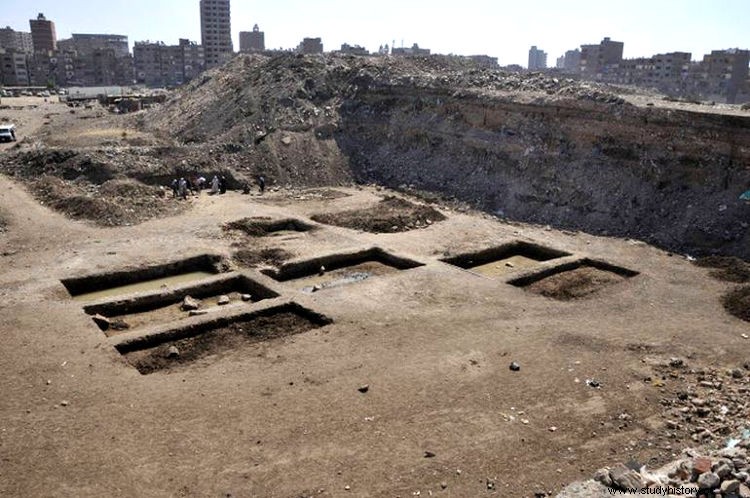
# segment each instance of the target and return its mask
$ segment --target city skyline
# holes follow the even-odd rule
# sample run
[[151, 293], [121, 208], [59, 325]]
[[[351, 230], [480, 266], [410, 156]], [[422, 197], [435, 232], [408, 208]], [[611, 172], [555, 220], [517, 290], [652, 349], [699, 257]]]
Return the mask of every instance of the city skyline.
[[[501, 65], [515, 64], [527, 66], [529, 46], [534, 45], [548, 53], [550, 64], [566, 51], [587, 43], [597, 43], [605, 36], [625, 43], [624, 57], [631, 58], [676, 51], [691, 52], [693, 61], [714, 50], [732, 48], [748, 48], [750, 41], [745, 24], [750, 12], [750, 3], [745, 0], [699, 0], [648, 2], [640, 0], [602, 5], [600, 1], [586, 0], [563, 4], [546, 0], [531, 0], [520, 5], [502, 5], [486, 0], [469, 0], [459, 9], [428, 3], [405, 4], [384, 0], [364, 9], [353, 9], [350, 3], [339, 0], [322, 0], [313, 4], [296, 0], [273, 3], [232, 0], [232, 38], [235, 48], [239, 48], [239, 31], [251, 31], [255, 23], [266, 33], [266, 47], [270, 49], [293, 49], [305, 37], [321, 37], [326, 51], [338, 49], [342, 43], [365, 46], [369, 51], [376, 51], [381, 44], [410, 45], [416, 43], [437, 53], [466, 55], [485, 54], [497, 57]], [[89, 3], [78, 0], [59, 1], [43, 0], [28, 1], [7, 0], [1, 24], [20, 31], [29, 31], [29, 21], [41, 13], [56, 24], [58, 39], [68, 38], [73, 33], [107, 33], [128, 35], [131, 48], [134, 42], [148, 40], [176, 44], [179, 37], [201, 42], [199, 0], [119, 1], [108, 2], [108, 9], [91, 9]]]

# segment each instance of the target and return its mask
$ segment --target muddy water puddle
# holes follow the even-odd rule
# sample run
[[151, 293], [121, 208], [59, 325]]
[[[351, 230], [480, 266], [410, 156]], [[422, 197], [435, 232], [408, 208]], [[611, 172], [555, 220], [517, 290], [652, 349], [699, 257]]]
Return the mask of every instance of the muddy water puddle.
[[340, 286], [363, 281], [369, 278], [394, 273], [401, 270], [383, 263], [375, 261], [369, 261], [358, 264], [325, 272], [322, 275], [318, 274], [300, 278], [290, 281], [290, 284], [307, 292]]
[[162, 290], [176, 287], [183, 284], [200, 280], [215, 276], [213, 273], [201, 271], [171, 276], [115, 287], [78, 295], [73, 298], [75, 301], [84, 302], [88, 302], [135, 293]]

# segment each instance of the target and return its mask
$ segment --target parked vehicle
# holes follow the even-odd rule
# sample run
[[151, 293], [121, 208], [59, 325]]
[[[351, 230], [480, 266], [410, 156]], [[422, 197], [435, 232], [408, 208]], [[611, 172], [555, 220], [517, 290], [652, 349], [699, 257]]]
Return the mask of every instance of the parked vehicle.
[[6, 142], [7, 141], [16, 141], [17, 139], [16, 134], [16, 130], [15, 125], [11, 124], [0, 124], [0, 141]]

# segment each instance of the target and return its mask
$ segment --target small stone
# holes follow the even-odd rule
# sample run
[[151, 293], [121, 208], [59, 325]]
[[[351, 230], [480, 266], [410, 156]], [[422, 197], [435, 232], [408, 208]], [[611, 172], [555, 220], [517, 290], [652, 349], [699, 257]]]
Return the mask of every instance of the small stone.
[[612, 481], [615, 486], [621, 489], [641, 488], [645, 486], [641, 475], [622, 464], [618, 464], [610, 470], [610, 476]]
[[110, 327], [112, 330], [119, 331], [128, 330], [131, 326], [123, 320], [122, 319], [118, 319], [110, 322]]
[[448, 483], [446, 482], [441, 482], [441, 484], [440, 485], [442, 489], [447, 489], [448, 485]]
[[488, 490], [494, 490], [495, 488], [495, 483], [493, 480], [487, 479], [486, 482], [486, 486]]
[[180, 352], [178, 348], [173, 345], [168, 348], [167, 352], [166, 357], [172, 359], [178, 358], [180, 356]]
[[190, 317], [197, 316], [201, 316], [206, 315], [208, 314], [208, 310], [190, 310], [188, 314]]
[[247, 302], [251, 301], [252, 300], [252, 296], [249, 294], [242, 294], [241, 297], [242, 301]]
[[326, 270], [325, 266], [320, 265], [322, 266], [319, 269], [318, 275], [321, 276], [323, 276], [325, 274]]
[[527, 419], [521, 419], [521, 423], [525, 425], [527, 425], [531, 422]]
[[559, 429], [555, 426], [552, 426], [547, 429], [551, 432], [555, 432]]
[[725, 463], [720, 465], [715, 469], [714, 473], [718, 475], [721, 480], [723, 480], [727, 478], [732, 472], [732, 468], [728, 465]]
[[105, 331], [109, 329], [111, 327], [112, 323], [109, 318], [106, 317], [100, 314], [97, 314], [92, 316], [93, 321], [103, 330]]
[[676, 422], [672, 420], [667, 420], [665, 423], [667, 429], [671, 430], [675, 430], [679, 429], [679, 424]]
[[683, 366], [684, 366], [684, 361], [680, 358], [674, 357], [669, 359], [669, 366], [673, 368], [679, 368]]
[[433, 452], [429, 451], [425, 451], [424, 454], [424, 458], [433, 458], [437, 455]]
[[741, 379], [744, 377], [744, 373], [740, 369], [736, 368], [731, 371], [731, 374], [734, 379]]
[[67, 407], [69, 405], [69, 401], [65, 400], [63, 400], [62, 402], [61, 400], [60, 406]]
[[509, 367], [510, 370], [515, 372], [520, 371], [520, 365], [516, 362], [512, 362]]
[[200, 306], [200, 301], [189, 296], [186, 296], [183, 300], [181, 307], [182, 310], [185, 311], [197, 310]]
[[343, 488], [347, 491], [351, 490], [351, 487], [348, 485], [347, 485]]
[[733, 479], [734, 480], [727, 480], [721, 483], [720, 489], [721, 489], [723, 495], [732, 494], [737, 494], [740, 488], [741, 483], [737, 480]]
[[289, 146], [292, 142], [292, 138], [289, 136], [284, 136], [281, 140], [281, 142], [285, 145]]
[[358, 391], [363, 394], [368, 392], [370, 387], [367, 383], [366, 385], [363, 385], [358, 388]]
[[230, 297], [226, 295], [221, 295], [223, 296], [219, 296], [217, 303], [219, 306], [223, 306], [229, 304], [231, 301]]
[[718, 488], [721, 482], [721, 481], [718, 475], [712, 472], [707, 472], [700, 475], [697, 480], [697, 483], [700, 489], [712, 490]]

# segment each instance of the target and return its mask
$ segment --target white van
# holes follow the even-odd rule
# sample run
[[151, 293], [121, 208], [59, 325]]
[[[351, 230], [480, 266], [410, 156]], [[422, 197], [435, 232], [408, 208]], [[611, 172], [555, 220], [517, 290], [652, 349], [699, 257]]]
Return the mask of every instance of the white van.
[[16, 132], [15, 125], [11, 124], [0, 124], [0, 141], [15, 141], [17, 140], [16, 136]]

